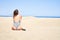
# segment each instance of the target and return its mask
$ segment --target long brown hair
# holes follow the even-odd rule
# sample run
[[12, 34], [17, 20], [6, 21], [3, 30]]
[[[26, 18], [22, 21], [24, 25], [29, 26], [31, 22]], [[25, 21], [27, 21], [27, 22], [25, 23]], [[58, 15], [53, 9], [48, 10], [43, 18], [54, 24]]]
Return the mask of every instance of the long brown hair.
[[15, 9], [13, 13], [13, 18], [18, 15], [18, 9]]

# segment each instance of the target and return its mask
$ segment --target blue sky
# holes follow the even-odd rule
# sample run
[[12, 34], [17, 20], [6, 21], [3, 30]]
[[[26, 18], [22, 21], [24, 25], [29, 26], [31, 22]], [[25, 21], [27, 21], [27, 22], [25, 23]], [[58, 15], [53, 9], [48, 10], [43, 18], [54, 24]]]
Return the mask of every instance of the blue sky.
[[60, 16], [60, 0], [0, 0], [0, 15], [11, 16], [13, 15], [13, 11], [16, 9], [18, 9], [23, 16]]

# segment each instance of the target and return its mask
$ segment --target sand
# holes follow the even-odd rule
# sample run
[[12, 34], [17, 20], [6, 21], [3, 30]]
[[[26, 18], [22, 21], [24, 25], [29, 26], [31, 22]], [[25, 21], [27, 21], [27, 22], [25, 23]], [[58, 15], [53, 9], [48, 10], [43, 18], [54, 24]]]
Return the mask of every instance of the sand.
[[21, 24], [22, 27], [26, 29], [26, 31], [15, 31], [11, 30], [11, 28], [13, 25], [13, 21], [12, 17], [0, 17], [0, 40], [60, 40], [60, 18], [38, 18], [30, 16], [26, 17], [23, 17]]

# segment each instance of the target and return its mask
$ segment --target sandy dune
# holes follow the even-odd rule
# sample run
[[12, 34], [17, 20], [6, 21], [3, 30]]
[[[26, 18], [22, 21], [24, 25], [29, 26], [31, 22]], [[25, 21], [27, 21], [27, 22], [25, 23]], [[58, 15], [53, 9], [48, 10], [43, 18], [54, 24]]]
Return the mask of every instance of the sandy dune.
[[15, 31], [11, 30], [11, 28], [13, 24], [13, 22], [12, 17], [0, 17], [0, 40], [60, 40], [60, 18], [38, 18], [30, 16], [28, 17], [23, 17], [22, 22], [21, 23], [22, 27], [26, 29], [26, 31]]

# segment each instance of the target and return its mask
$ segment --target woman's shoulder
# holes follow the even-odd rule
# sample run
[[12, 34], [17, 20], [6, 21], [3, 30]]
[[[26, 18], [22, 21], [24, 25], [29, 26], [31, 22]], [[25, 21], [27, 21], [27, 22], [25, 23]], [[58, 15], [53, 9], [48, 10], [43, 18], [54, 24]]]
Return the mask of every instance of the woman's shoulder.
[[21, 14], [17, 15], [21, 17], [22, 15]]
[[22, 18], [22, 16], [21, 15], [17, 15], [17, 17]]
[[18, 18], [20, 15], [17, 15]]

